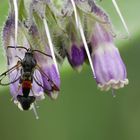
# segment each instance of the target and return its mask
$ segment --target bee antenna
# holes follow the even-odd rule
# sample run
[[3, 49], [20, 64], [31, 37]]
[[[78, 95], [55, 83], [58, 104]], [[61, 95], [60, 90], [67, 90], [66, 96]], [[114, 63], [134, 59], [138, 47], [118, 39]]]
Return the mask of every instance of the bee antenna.
[[[23, 49], [25, 49], [27, 51], [29, 50], [25, 47], [21, 46], [16, 46], [16, 48]], [[7, 46], [7, 49], [12, 48], [13, 49], [14, 48], [15, 50], [15, 46]]]
[[52, 56], [48, 54], [44, 53], [41, 51], [37, 50], [33, 50], [32, 52], [36, 52], [35, 51], [47, 56], [51, 58], [52, 58]]

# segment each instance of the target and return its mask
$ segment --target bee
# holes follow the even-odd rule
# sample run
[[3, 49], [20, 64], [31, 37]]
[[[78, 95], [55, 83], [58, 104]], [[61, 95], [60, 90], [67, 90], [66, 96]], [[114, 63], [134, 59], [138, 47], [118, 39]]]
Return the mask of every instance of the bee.
[[[30, 91], [32, 90], [32, 85], [34, 80], [39, 86], [41, 86], [44, 90], [44, 88], [43, 84], [40, 83], [36, 77], [35, 79], [34, 73], [36, 69], [45, 77], [46, 77], [46, 80], [51, 84], [53, 89], [59, 91], [59, 89], [54, 83], [46, 74], [37, 63], [37, 62], [34, 56], [34, 52], [37, 52], [44, 56], [52, 58], [52, 56], [38, 50], [36, 50], [28, 49], [22, 46], [17, 46], [16, 49], [23, 49], [25, 50], [25, 54], [23, 59], [22, 59], [19, 57], [18, 56], [19, 59], [16, 65], [6, 71], [0, 75], [0, 85], [4, 86], [12, 84], [18, 81], [19, 81], [18, 91], [19, 91], [21, 87], [22, 91], [22, 95], [17, 95], [17, 97], [16, 97], [21, 106], [23, 110], [28, 110], [30, 109], [32, 104], [34, 103], [36, 99], [35, 96], [29, 96]], [[21, 76], [16, 76], [12, 81], [5, 83], [5, 82], [4, 78], [10, 74], [12, 74], [13, 70], [14, 72], [16, 70], [20, 70], [19, 75]], [[7, 49], [11, 48], [14, 49], [16, 48], [13, 46], [8, 46]]]

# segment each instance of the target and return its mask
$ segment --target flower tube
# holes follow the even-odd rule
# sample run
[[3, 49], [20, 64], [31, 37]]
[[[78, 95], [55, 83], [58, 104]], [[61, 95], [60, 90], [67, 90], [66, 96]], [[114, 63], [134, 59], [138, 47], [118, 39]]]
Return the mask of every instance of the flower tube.
[[96, 23], [94, 27], [94, 29], [93, 34], [91, 39], [92, 51], [92, 56], [93, 64], [95, 69], [96, 79], [98, 86], [101, 90], [105, 90], [106, 91], [110, 89], [110, 88], [115, 89], [123, 88], [124, 86], [128, 84], [128, 82], [126, 68], [120, 55], [118, 48], [115, 47], [113, 40], [112, 34], [107, 30], [103, 24], [97, 23]]

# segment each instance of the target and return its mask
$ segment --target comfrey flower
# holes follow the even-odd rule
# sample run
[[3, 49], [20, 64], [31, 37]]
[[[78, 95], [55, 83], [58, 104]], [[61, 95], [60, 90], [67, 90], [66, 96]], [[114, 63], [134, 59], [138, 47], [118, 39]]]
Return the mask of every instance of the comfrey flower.
[[64, 18], [63, 19], [63, 20], [67, 20], [65, 27], [66, 33], [67, 33], [66, 35], [68, 36], [67, 43], [65, 47], [65, 49], [68, 60], [72, 67], [78, 71], [81, 71], [82, 69], [82, 67], [84, 63], [86, 55], [83, 43], [76, 27], [76, 25], [74, 21], [74, 19], [72, 15], [68, 16]]
[[96, 80], [99, 88], [102, 90], [109, 90], [110, 88], [114, 89], [123, 88], [125, 84], [126, 86], [128, 83], [126, 68], [120, 56], [118, 48], [115, 47], [113, 40], [112, 34], [107, 30], [103, 24], [97, 23], [96, 23], [94, 27], [94, 29], [93, 34], [91, 38], [92, 52], [92, 58], [96, 76]]
[[[9, 76], [9, 81], [11, 94], [15, 104], [22, 110], [24, 110], [33, 109], [37, 119], [38, 117], [34, 104], [35, 106], [34, 101], [38, 101], [43, 99], [45, 98], [44, 93], [46, 92], [52, 99], [56, 99], [58, 96], [59, 91], [60, 87], [60, 77], [53, 60], [50, 49], [47, 44], [48, 44], [47, 39], [45, 38], [41, 38], [37, 28], [32, 21], [29, 27], [29, 25], [24, 22], [18, 21], [18, 26], [18, 30], [14, 30], [17, 26], [15, 19], [15, 15], [12, 9], [9, 14], [9, 16], [6, 22], [3, 30], [3, 34], [4, 48], [6, 53], [7, 59], [8, 68], [9, 70], [1, 75], [1, 77], [5, 76]], [[33, 71], [33, 77], [32, 75], [31, 66], [27, 63], [31, 62], [28, 59], [33, 59], [31, 64], [35, 63], [36, 67]], [[35, 55], [32, 57], [26, 57], [26, 51], [29, 51], [27, 50], [32, 50], [35, 52], [31, 55]], [[3, 77], [0, 81], [2, 85], [6, 85], [5, 80], [4, 82]], [[25, 73], [25, 70], [29, 71], [27, 72], [29, 73]], [[35, 48], [34, 44], [38, 46]], [[18, 39], [15, 39], [17, 36], [18, 35]], [[25, 60], [26, 61], [25, 64], [23, 64]], [[27, 69], [24, 68], [27, 67]]]
[[[116, 89], [121, 88], [128, 84], [126, 69], [118, 50], [115, 46], [113, 40], [114, 33], [113, 33], [111, 21], [105, 11], [98, 6], [94, 0], [69, 0], [61, 1], [61, 7], [57, 8], [57, 6], [53, 0], [9, 0], [11, 9], [3, 30], [3, 37], [4, 47], [6, 54], [8, 67], [9, 71], [0, 76], [8, 75], [10, 80], [10, 90], [15, 103], [22, 109], [32, 108], [38, 118], [34, 104], [35, 100], [41, 100], [45, 98], [44, 93], [46, 93], [52, 99], [57, 99], [60, 88], [60, 82], [59, 67], [66, 57], [72, 68], [81, 71], [83, 64], [88, 58], [94, 77], [97, 82], [99, 88], [102, 90]], [[117, 5], [115, 0], [112, 1], [118, 13], [127, 32], [128, 30], [126, 25]], [[25, 67], [30, 68], [30, 71], [25, 72]], [[3, 77], [0, 81], [0, 84], [2, 84]], [[28, 67], [27, 62], [31, 62]], [[7, 49], [9, 45], [12, 48]], [[23, 89], [21, 91], [21, 84]], [[30, 54], [30, 56], [25, 57]]]
[[78, 69], [76, 70], [81, 71], [82, 66], [85, 60], [85, 51], [83, 46], [80, 46], [80, 47], [75, 43], [73, 43], [70, 48], [71, 49], [67, 51], [67, 55], [69, 62], [73, 68]]
[[[105, 12], [96, 5], [94, 1], [86, 0], [88, 1], [72, 0], [67, 0], [63, 7], [62, 12], [64, 16], [66, 19], [66, 26], [64, 26], [70, 39], [72, 44], [69, 48], [68, 53], [68, 59], [70, 63], [74, 68], [77, 67], [77, 66], [75, 63], [76, 62], [78, 64], [78, 67], [82, 65], [87, 58], [88, 58], [94, 77], [96, 77], [94, 69], [92, 62], [90, 48], [89, 43], [90, 45], [90, 36], [91, 28], [96, 21], [102, 22], [109, 26], [109, 27], [111, 26], [110, 23], [109, 19]], [[76, 65], [74, 67], [73, 63], [74, 64]], [[77, 57], [78, 55], [79, 59]]]
[[[35, 58], [37, 62], [41, 69], [40, 70], [47, 75], [49, 79], [47, 80], [46, 81], [46, 77], [41, 73], [43, 81], [44, 92], [52, 98], [50, 99], [57, 99], [59, 93], [60, 87], [60, 78], [59, 74], [58, 74], [52, 58], [44, 56], [45, 55], [40, 55], [37, 53], [35, 53]], [[42, 46], [41, 42], [40, 44], [41, 37], [40, 39], [39, 33], [36, 26], [34, 24], [30, 27], [29, 31], [29, 35], [33, 38], [31, 39], [37, 43], [38, 41], [38, 45]], [[44, 40], [44, 45], [46, 44], [45, 48], [44, 49], [45, 53], [46, 51], [48, 55], [51, 55], [51, 52], [49, 47], [48, 47], [46, 42]], [[53, 81], [54, 85], [52, 85], [52, 83]], [[42, 42], [43, 44], [43, 39]], [[51, 83], [50, 80], [52, 81]]]
[[[115, 46], [113, 40], [113, 34], [110, 20], [107, 14], [99, 7], [98, 7], [94, 1], [86, 0], [88, 1], [82, 1], [78, 0], [74, 1], [75, 0], [72, 0], [68, 1], [69, 5], [71, 1], [71, 6], [73, 6], [75, 16], [75, 20], [81, 34], [81, 38], [82, 38], [84, 44], [85, 50], [89, 59], [90, 64], [92, 68], [93, 73], [97, 82], [98, 86], [101, 90], [109, 90], [110, 88], [115, 89], [121, 88], [128, 84], [127, 74], [125, 66], [121, 58], [118, 50]], [[90, 46], [88, 45], [88, 49], [86, 45], [90, 43]], [[86, 44], [85, 40], [89, 41], [88, 42], [87, 44]], [[86, 28], [82, 30], [82, 26]], [[91, 57], [90, 58], [89, 53], [91, 53]], [[82, 11], [85, 14], [81, 14]], [[124, 25], [126, 24], [123, 21]], [[79, 17], [81, 17], [81, 21], [80, 19]], [[92, 65], [91, 63], [90, 61], [92, 61]], [[84, 35], [83, 33], [84, 30]]]
[[[6, 52], [7, 57], [8, 69], [10, 69], [14, 67], [18, 63], [19, 59], [23, 59], [24, 58], [25, 50], [19, 49], [15, 49], [9, 48], [9, 49], [6, 47], [11, 46], [15, 46], [14, 39], [14, 28], [15, 26], [14, 17], [13, 13], [11, 13], [8, 18], [5, 24], [3, 31], [3, 40], [4, 48]], [[19, 82], [21, 74], [21, 67], [18, 67], [18, 64], [15, 70], [13, 69], [9, 74], [9, 78], [11, 83], [10, 85], [10, 89], [12, 97], [12, 100], [14, 100], [14, 103], [18, 105], [18, 106], [21, 110], [23, 109], [20, 102], [19, 102], [17, 98], [18, 96], [23, 94], [22, 91], [22, 90], [19, 85]], [[44, 92], [43, 88], [38, 85], [38, 84], [33, 81], [31, 93], [30, 91], [29, 96], [33, 96], [35, 97], [37, 101], [45, 98], [44, 93]], [[24, 34], [22, 33], [22, 29], [20, 25], [19, 24], [18, 33], [20, 35], [18, 38], [17, 42], [21, 45], [27, 48], [31, 47], [30, 46], [29, 43], [26, 38]], [[41, 80], [40, 81], [42, 84], [43, 82], [41, 75], [37, 70], [35, 73], [35, 74], [37, 78]], [[31, 104], [30, 109], [33, 108], [34, 108], [34, 104]]]

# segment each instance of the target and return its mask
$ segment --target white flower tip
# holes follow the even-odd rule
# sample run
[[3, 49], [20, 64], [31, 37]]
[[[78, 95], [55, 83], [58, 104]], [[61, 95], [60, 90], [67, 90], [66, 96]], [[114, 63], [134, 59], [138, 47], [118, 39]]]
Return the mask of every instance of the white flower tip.
[[98, 88], [102, 91], [108, 91], [110, 88], [115, 89], [123, 88], [124, 86], [129, 84], [129, 80], [127, 79], [123, 80], [118, 80], [120, 81], [111, 80], [108, 82], [104, 84], [98, 84]]
[[56, 91], [54, 91], [50, 93], [51, 98], [54, 100], [56, 100], [58, 97], [59, 93]]
[[44, 100], [45, 98], [44, 92], [40, 91], [39, 93], [35, 94], [36, 101], [37, 100]]
[[83, 67], [82, 68], [82, 64], [81, 66], [75, 67], [75, 70], [78, 71], [79, 74], [81, 72]]

